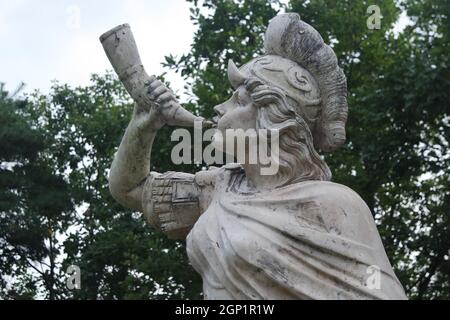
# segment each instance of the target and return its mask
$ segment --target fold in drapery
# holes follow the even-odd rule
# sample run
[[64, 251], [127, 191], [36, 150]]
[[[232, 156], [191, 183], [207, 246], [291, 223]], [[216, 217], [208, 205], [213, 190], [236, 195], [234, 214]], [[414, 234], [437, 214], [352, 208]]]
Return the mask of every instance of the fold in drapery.
[[207, 299], [402, 299], [406, 298], [402, 287], [392, 270], [370, 211], [361, 198], [348, 187], [329, 182], [309, 181], [291, 185], [265, 193], [243, 195], [219, 189], [209, 208], [198, 220], [187, 239], [188, 255], [194, 267], [202, 276], [204, 283], [204, 292]]

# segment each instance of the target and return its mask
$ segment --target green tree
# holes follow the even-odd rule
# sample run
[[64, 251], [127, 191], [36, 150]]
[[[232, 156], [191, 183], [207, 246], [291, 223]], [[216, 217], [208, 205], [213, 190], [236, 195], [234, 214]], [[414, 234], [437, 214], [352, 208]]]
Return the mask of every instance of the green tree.
[[[148, 227], [141, 215], [124, 209], [111, 196], [109, 192], [107, 178], [112, 159], [131, 116], [132, 102], [119, 81], [111, 73], [104, 76], [93, 76], [92, 85], [73, 89], [65, 85], [54, 85], [50, 96], [34, 95], [30, 101], [34, 114], [34, 118], [40, 120], [41, 126], [48, 136], [54, 137], [49, 152], [54, 167], [65, 174], [75, 208], [73, 212], [72, 228], [63, 243], [65, 258], [61, 265], [64, 270], [70, 265], [79, 265], [81, 272], [81, 290], [73, 291], [69, 296], [79, 299], [121, 299], [196, 298], [200, 293], [198, 277], [189, 268], [183, 243], [170, 241], [160, 233]], [[171, 130], [165, 129], [158, 138], [153, 156], [155, 165], [161, 172], [171, 169], [166, 160], [170, 153], [171, 147], [168, 134]]]
[[[333, 172], [334, 181], [348, 185], [362, 196], [373, 213], [389, 257], [409, 296], [418, 299], [450, 299], [450, 212], [449, 208], [450, 186], [448, 172], [450, 165], [449, 139], [450, 135], [449, 8], [447, 0], [390, 0], [377, 2], [342, 0], [292, 0], [285, 9], [278, 1], [260, 0], [205, 0], [201, 2], [190, 0], [192, 22], [198, 27], [190, 51], [180, 57], [167, 56], [164, 66], [178, 70], [185, 79], [187, 92], [190, 96], [185, 106], [206, 117], [212, 116], [212, 107], [228, 98], [231, 92], [226, 76], [227, 59], [233, 59], [239, 66], [262, 52], [262, 37], [269, 20], [281, 9], [300, 13], [303, 20], [314, 26], [333, 47], [348, 78], [349, 102], [348, 138], [345, 147], [325, 157]], [[0, 89], [0, 295], [4, 298], [21, 298], [130, 299], [201, 298], [200, 277], [189, 267], [183, 242], [168, 241], [161, 233], [146, 226], [140, 214], [124, 209], [111, 198], [107, 186], [108, 168], [131, 115], [131, 101], [118, 80], [110, 74], [93, 76], [91, 85], [77, 88], [56, 84], [48, 95], [33, 94], [26, 100], [11, 99]], [[170, 128], [163, 128], [158, 135], [152, 156], [155, 170], [162, 172], [169, 170], [186, 171], [199, 170], [194, 166], [174, 166], [166, 160], [171, 151]], [[73, 263], [81, 268], [81, 290], [70, 291], [65, 287], [66, 268]], [[382, 13], [381, 29], [367, 30], [368, 5], [378, 4]], [[394, 32], [394, 26], [402, 11], [411, 19], [411, 24], [399, 32]]]
[[59, 271], [57, 257], [61, 252], [61, 245], [56, 237], [67, 229], [72, 207], [66, 182], [46, 156], [48, 139], [42, 130], [33, 126], [32, 121], [26, 112], [27, 100], [16, 100], [8, 97], [2, 86], [0, 92], [0, 254], [0, 294], [5, 297], [14, 299], [29, 298], [39, 295], [53, 300], [60, 294], [61, 278]]
[[[346, 147], [325, 156], [333, 172], [334, 181], [348, 185], [359, 193], [367, 203], [375, 217], [388, 254], [399, 278], [411, 298], [450, 298], [450, 263], [449, 258], [450, 242], [449, 179], [447, 174], [450, 156], [448, 148], [450, 83], [449, 62], [449, 7], [447, 1], [374, 1], [296, 0], [289, 3], [286, 10], [299, 13], [303, 20], [314, 26], [334, 49], [348, 79], [349, 103], [348, 137]], [[254, 55], [261, 53], [262, 35], [269, 20], [280, 6], [277, 1], [221, 1], [205, 0], [201, 4], [192, 0], [191, 18], [198, 27], [190, 53], [178, 58], [171, 56], [166, 57], [166, 65], [180, 72], [190, 85], [189, 90], [201, 114], [209, 117], [213, 106], [227, 98], [230, 92], [225, 69], [230, 58], [239, 64], [248, 61]], [[381, 29], [368, 30], [366, 22], [369, 15], [366, 10], [372, 4], [379, 5], [382, 16]], [[394, 26], [403, 10], [413, 22], [398, 34], [394, 33]]]
[[[443, 1], [403, 1], [397, 9], [393, 1], [384, 1], [379, 3], [383, 17], [381, 30], [369, 30], [365, 29], [365, 9], [372, 3], [347, 1], [313, 1], [309, 2], [295, 1], [292, 5], [292, 10], [303, 13], [303, 19], [312, 24], [329, 40], [334, 39], [336, 52], [348, 77], [349, 87], [349, 103], [348, 142], [345, 148], [328, 157], [336, 180], [350, 186], [362, 195], [376, 218], [386, 249], [400, 279], [411, 298], [446, 298], [450, 297], [449, 284], [450, 216], [448, 175], [444, 175], [449, 165], [449, 153], [448, 148], [450, 75], [448, 61], [448, 4]], [[397, 35], [393, 32], [393, 24], [402, 8], [412, 20], [412, 24]]]
[[[0, 182], [0, 242], [1, 296], [5, 298], [96, 299], [145, 299], [200, 298], [200, 279], [188, 264], [183, 243], [168, 240], [163, 234], [149, 228], [140, 214], [123, 209], [110, 195], [107, 180], [108, 172], [115, 151], [131, 116], [132, 104], [121, 83], [111, 73], [103, 76], [93, 76], [91, 86], [74, 88], [56, 83], [47, 96], [36, 92], [23, 101], [7, 99], [2, 90], [0, 125]], [[155, 146], [154, 163], [158, 170], [167, 172], [171, 167], [166, 160], [171, 150], [168, 128], [161, 131]], [[71, 265], [78, 265], [81, 271], [81, 289], [69, 291], [66, 285], [66, 270]]]

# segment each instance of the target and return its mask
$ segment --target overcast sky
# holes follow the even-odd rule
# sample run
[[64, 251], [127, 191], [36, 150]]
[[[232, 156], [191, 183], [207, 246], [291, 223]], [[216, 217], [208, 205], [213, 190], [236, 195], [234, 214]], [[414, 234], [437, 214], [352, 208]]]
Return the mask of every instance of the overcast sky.
[[[55, 79], [62, 83], [73, 85], [86, 85], [92, 73], [101, 73], [112, 68], [98, 39], [101, 34], [115, 26], [126, 22], [130, 24], [136, 40], [144, 66], [150, 74], [159, 74], [163, 71], [161, 64], [165, 55], [171, 54], [180, 55], [189, 51], [195, 28], [189, 18], [189, 4], [184, 0], [12, 0], [0, 0], [0, 41], [2, 50], [0, 52], [0, 82], [6, 82], [6, 90], [13, 91], [22, 80], [27, 84], [26, 93], [38, 89], [46, 93], [51, 85], [51, 81]], [[172, 84], [171, 88], [183, 94], [183, 80], [172, 72], [166, 77]], [[403, 28], [407, 21], [404, 15], [397, 27]]]
[[[126, 22], [130, 24], [138, 46], [142, 60], [148, 72], [157, 74], [162, 72], [161, 61], [170, 53], [179, 55], [188, 51], [195, 29], [189, 18], [189, 4], [184, 0], [110, 0], [106, 1], [70, 0], [0, 0], [0, 41], [2, 49], [0, 53], [0, 82], [6, 82], [6, 88], [11, 91], [23, 80], [27, 85], [26, 93], [38, 88], [45, 92], [49, 89], [52, 80], [56, 79], [61, 82], [76, 85], [88, 84], [91, 73], [101, 73], [112, 68], [98, 39], [101, 34], [115, 26]], [[173, 83], [173, 88], [182, 91], [182, 80], [178, 77], [170, 74], [169, 78]]]

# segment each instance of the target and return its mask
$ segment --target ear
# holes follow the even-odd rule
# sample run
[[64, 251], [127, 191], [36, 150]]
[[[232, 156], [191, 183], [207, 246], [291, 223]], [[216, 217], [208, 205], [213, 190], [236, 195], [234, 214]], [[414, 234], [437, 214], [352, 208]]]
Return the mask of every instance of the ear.
[[234, 62], [230, 59], [228, 62], [228, 78], [233, 88], [236, 89], [245, 82], [246, 78], [245, 77], [239, 70], [236, 66]]

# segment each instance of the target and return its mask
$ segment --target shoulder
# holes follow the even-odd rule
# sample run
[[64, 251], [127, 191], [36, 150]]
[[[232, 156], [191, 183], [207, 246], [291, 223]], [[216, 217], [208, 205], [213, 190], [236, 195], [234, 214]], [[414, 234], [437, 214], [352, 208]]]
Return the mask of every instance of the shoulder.
[[322, 206], [337, 209], [337, 208], [359, 212], [370, 212], [370, 210], [365, 202], [357, 192], [346, 186], [341, 184], [327, 181], [308, 181], [299, 183], [296, 192], [301, 192], [302, 195], [310, 197], [321, 203]]
[[322, 217], [329, 230], [332, 230], [339, 235], [366, 245], [373, 248], [378, 247], [382, 248], [382, 244], [372, 212], [360, 195], [349, 187], [341, 184], [330, 182], [317, 182], [314, 186], [315, 199], [319, 204]]
[[338, 197], [346, 199], [351, 199], [359, 203], [360, 204], [365, 204], [364, 200], [361, 197], [358, 193], [349, 187], [342, 184], [331, 182], [324, 182], [332, 193], [333, 193], [335, 197]]
[[378, 237], [378, 232], [371, 212], [364, 200], [360, 197], [358, 193], [346, 186], [338, 183], [319, 181], [306, 181], [300, 183], [291, 190], [292, 197], [298, 199], [302, 204], [302, 215], [310, 215], [310, 217], [315, 219], [319, 218], [322, 225], [326, 226], [326, 230], [368, 245], [372, 242], [379, 241]]
[[301, 188], [317, 195], [318, 196], [326, 198], [341, 197], [343, 196], [348, 197], [356, 197], [361, 199], [359, 195], [355, 191], [348, 187], [344, 185], [337, 183], [329, 181], [306, 181], [298, 184]]

